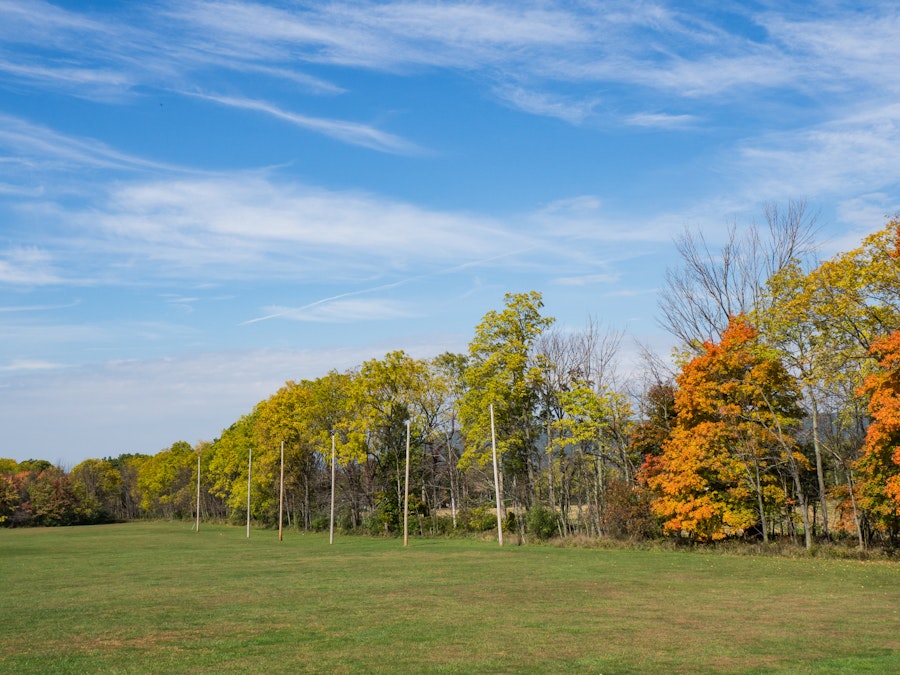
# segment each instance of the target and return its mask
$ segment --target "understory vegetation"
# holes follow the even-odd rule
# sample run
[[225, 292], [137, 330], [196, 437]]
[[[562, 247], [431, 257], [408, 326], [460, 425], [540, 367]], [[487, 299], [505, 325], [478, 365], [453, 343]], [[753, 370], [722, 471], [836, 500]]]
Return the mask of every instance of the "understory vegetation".
[[315, 380], [290, 381], [209, 442], [178, 442], [156, 454], [86, 460], [68, 471], [42, 460], [0, 460], [0, 520], [5, 526], [64, 525], [118, 520], [195, 518], [225, 522], [274, 526], [282, 516], [289, 527], [310, 532], [330, 528], [332, 497], [337, 530], [391, 536], [401, 533], [407, 506], [412, 536], [498, 532], [497, 503], [503, 533], [514, 541], [598, 539], [706, 544], [737, 540], [754, 547], [793, 545], [809, 551], [845, 544], [851, 549], [893, 551], [900, 541], [900, 222], [894, 219], [855, 249], [819, 263], [813, 255], [814, 223], [802, 202], [768, 209], [766, 228], [734, 228], [723, 249], [712, 251], [700, 233], [686, 231], [677, 243], [682, 265], [670, 270], [660, 298], [661, 322], [678, 341], [674, 371], [646, 348], [641, 366], [623, 378], [620, 357], [623, 334], [591, 322], [580, 331], [560, 331], [543, 311], [541, 293], [507, 293], [503, 309], [487, 312], [464, 353], [418, 359], [398, 350], [346, 372], [333, 371]]

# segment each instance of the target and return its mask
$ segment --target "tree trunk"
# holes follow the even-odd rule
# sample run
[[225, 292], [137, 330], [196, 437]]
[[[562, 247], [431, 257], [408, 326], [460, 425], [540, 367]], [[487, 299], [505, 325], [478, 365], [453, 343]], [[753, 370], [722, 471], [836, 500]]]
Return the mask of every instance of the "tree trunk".
[[810, 392], [811, 410], [811, 420], [813, 436], [813, 443], [816, 465], [816, 470], [822, 515], [823, 531], [825, 537], [829, 537], [829, 531], [827, 503], [821, 444], [821, 440], [819, 434], [819, 422], [818, 407], [814, 396]]
[[852, 475], [852, 469], [848, 469], [847, 474], [847, 478], [849, 491], [854, 519], [860, 551], [866, 549], [865, 541], [854, 494], [854, 485]]
[[594, 463], [596, 482], [595, 481], [594, 526], [598, 537], [601, 536], [602, 513], [605, 487], [605, 480], [603, 468], [603, 460], [602, 455], [598, 453], [595, 459]]
[[456, 510], [457, 506], [457, 502], [456, 498], [458, 481], [456, 479], [456, 467], [453, 454], [452, 443], [448, 438], [447, 444], [448, 450], [448, 462], [450, 478], [450, 503], [453, 529], [457, 529], [457, 515]]
[[769, 540], [762, 490], [758, 459], [754, 455], [754, 463], [756, 482], [755, 486], [757, 495], [758, 506], [764, 543], [768, 544]]
[[548, 466], [548, 490], [550, 507], [556, 517], [557, 527], [559, 533], [561, 537], [565, 536], [557, 508], [555, 492], [555, 482], [554, 461], [552, 447], [552, 441], [550, 421], [548, 416], [546, 423], [547, 425], [547, 444]]

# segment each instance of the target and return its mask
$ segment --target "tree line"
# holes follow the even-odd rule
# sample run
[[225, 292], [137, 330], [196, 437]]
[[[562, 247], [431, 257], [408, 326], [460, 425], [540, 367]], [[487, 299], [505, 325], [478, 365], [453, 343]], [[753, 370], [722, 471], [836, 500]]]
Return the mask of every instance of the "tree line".
[[[409, 509], [413, 532], [424, 534], [496, 529], [495, 498], [499, 492], [505, 529], [520, 539], [576, 536], [634, 538], [667, 537], [703, 543], [736, 537], [791, 539], [808, 548], [821, 539], [844, 539], [860, 547], [897, 545], [900, 527], [900, 221], [894, 219], [855, 249], [820, 262], [814, 254], [815, 223], [802, 202], [782, 208], [768, 208], [765, 227], [733, 227], [724, 247], [713, 249], [699, 232], [686, 231], [677, 242], [681, 264], [669, 270], [660, 298], [661, 321], [678, 342], [673, 366], [644, 348], [641, 367], [623, 378], [619, 354], [623, 333], [590, 323], [578, 331], [556, 329], [538, 292], [507, 294], [502, 309], [489, 311], [475, 329], [466, 353], [417, 360], [401, 350], [312, 380], [290, 381], [210, 442], [176, 443], [157, 454], [86, 460], [67, 472], [41, 460], [0, 460], [0, 517], [6, 526], [56, 525], [142, 518], [185, 518], [195, 516], [199, 458], [201, 516], [241, 523], [249, 516], [263, 526], [278, 522], [282, 445], [284, 454], [284, 514], [290, 527], [312, 530], [328, 528], [334, 446], [337, 522], [340, 529], [390, 535], [402, 528], [408, 432], [411, 446]], [[491, 464], [494, 446], [500, 463], [496, 482]]]

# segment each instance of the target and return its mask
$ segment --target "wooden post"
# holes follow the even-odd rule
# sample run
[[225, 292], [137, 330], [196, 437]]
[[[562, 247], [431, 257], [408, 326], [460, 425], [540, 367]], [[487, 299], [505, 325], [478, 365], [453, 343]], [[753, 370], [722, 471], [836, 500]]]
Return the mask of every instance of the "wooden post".
[[329, 543], [333, 545], [334, 533], [334, 520], [335, 498], [335, 486], [336, 464], [335, 439], [334, 433], [332, 433], [331, 442], [332, 440], [331, 467], [331, 492], [330, 515], [330, 536]]
[[501, 499], [499, 477], [497, 455], [496, 449], [495, 428], [493, 404], [490, 404], [491, 433], [492, 447], [493, 469], [495, 485], [495, 493], [497, 520], [498, 536], [498, 542], [499, 546], [503, 547], [502, 519], [501, 512]]
[[196, 531], [199, 532], [200, 526], [200, 484], [201, 460], [200, 453], [198, 450], [197, 486], [196, 503]]
[[251, 503], [251, 486], [252, 464], [252, 445], [249, 449], [248, 464], [247, 496], [247, 511], [246, 534], [247, 538], [250, 538]]
[[409, 485], [410, 444], [410, 420], [406, 420], [406, 456], [404, 500], [404, 547], [408, 546], [408, 507]]
[[279, 529], [279, 541], [283, 541], [283, 505], [284, 487], [283, 483], [284, 479], [284, 441], [281, 441], [281, 454], [280, 477], [279, 500], [279, 515], [278, 519]]

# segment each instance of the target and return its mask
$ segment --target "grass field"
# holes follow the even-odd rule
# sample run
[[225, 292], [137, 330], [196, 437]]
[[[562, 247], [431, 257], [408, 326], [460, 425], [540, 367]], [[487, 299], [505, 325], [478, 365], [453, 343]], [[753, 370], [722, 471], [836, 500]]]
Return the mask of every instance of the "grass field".
[[544, 546], [505, 547], [469, 540], [413, 540], [405, 550], [400, 541], [338, 536], [331, 547], [326, 536], [286, 532], [282, 543], [272, 531], [254, 531], [248, 541], [242, 528], [204, 526], [198, 534], [186, 523], [140, 523], [92, 527], [0, 531], [0, 620], [0, 673], [154, 672], [231, 673], [260, 672], [605, 672], [849, 672], [900, 672], [900, 563], [731, 556], [690, 552], [566, 549]]

